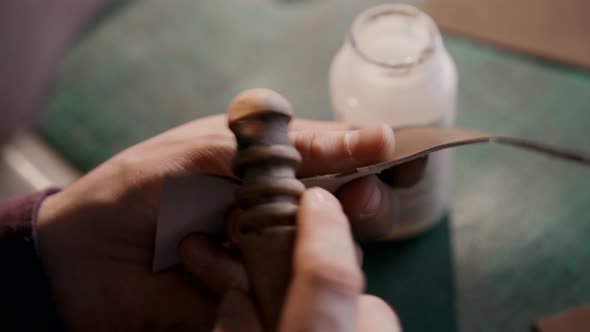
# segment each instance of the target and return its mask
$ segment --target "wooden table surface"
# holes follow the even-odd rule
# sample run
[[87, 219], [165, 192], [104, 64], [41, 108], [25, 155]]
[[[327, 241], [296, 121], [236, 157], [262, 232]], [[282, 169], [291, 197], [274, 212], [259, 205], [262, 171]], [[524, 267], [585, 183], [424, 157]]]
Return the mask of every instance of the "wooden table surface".
[[[81, 170], [90, 169], [123, 148], [169, 128], [195, 118], [224, 112], [229, 100], [242, 89], [261, 85], [286, 93], [299, 116], [326, 120], [331, 117], [327, 81], [329, 64], [356, 13], [380, 1], [335, 0], [315, 1], [231, 0], [222, 1], [146, 0], [135, 2], [107, 19], [71, 50], [55, 83], [53, 97], [38, 129], [44, 138]], [[456, 151], [455, 189], [448, 221], [423, 238], [400, 244], [384, 243], [367, 246], [368, 290], [384, 297], [397, 308], [408, 331], [482, 331], [526, 331], [535, 318], [590, 301], [590, 189], [590, 169], [501, 146], [491, 145], [461, 148]], [[448, 35], [444, 38], [460, 72], [459, 125], [504, 134], [536, 139], [590, 151], [590, 73], [537, 60]]]

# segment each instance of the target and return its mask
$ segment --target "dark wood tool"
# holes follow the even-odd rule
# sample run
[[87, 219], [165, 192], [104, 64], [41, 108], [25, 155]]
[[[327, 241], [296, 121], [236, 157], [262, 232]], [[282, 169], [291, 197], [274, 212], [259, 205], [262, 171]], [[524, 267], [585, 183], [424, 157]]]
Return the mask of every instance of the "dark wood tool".
[[236, 136], [238, 147], [233, 166], [235, 175], [242, 180], [242, 186], [236, 192], [236, 202], [243, 211], [238, 221], [240, 236], [239, 243], [249, 278], [251, 290], [255, 299], [260, 317], [266, 330], [272, 332], [277, 330], [286, 293], [291, 277], [293, 249], [295, 234], [295, 220], [299, 199], [305, 188], [295, 175], [295, 171], [301, 160], [301, 156], [295, 148], [291, 146], [288, 136], [288, 124], [292, 116], [292, 111], [289, 102], [276, 92], [265, 89], [247, 90], [235, 98], [228, 109], [228, 123], [231, 130]]

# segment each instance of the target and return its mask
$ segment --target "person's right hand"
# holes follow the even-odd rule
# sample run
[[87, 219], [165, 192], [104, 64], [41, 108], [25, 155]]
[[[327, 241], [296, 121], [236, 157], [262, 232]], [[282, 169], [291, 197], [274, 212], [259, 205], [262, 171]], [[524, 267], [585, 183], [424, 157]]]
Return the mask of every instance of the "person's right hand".
[[[294, 256], [294, 273], [283, 309], [279, 331], [284, 332], [304, 331], [308, 332], [323, 331], [351, 332], [356, 331], [387, 332], [401, 331], [399, 320], [390, 307], [382, 300], [374, 296], [363, 295], [364, 278], [359, 265], [356, 248], [351, 233], [349, 223], [338, 200], [324, 189], [314, 188], [305, 192], [301, 200], [297, 221], [297, 232]], [[225, 296], [220, 309], [214, 332], [258, 332], [263, 330], [250, 297], [242, 291], [230, 290]], [[186, 238], [182, 246], [200, 245], [192, 242], [204, 241], [199, 236]], [[184, 266], [201, 263], [184, 258]]]

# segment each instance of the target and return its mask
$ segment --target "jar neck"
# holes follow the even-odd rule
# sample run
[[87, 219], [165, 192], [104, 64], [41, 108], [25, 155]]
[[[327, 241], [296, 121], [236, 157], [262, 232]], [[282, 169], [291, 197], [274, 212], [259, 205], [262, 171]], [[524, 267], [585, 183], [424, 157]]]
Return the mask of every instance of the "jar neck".
[[431, 61], [433, 55], [442, 44], [440, 33], [432, 19], [427, 15], [413, 6], [402, 4], [386, 4], [369, 9], [362, 13], [356, 18], [348, 37], [348, 43], [357, 56], [363, 61], [377, 67], [381, 70], [396, 74], [404, 74], [418, 68]]

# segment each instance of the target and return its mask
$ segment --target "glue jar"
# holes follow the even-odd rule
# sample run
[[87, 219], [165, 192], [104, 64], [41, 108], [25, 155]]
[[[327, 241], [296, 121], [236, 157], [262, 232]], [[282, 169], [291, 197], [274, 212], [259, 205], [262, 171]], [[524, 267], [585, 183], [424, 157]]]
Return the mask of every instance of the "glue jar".
[[[414, 126], [449, 126], [454, 124], [457, 88], [457, 73], [455, 65], [445, 48], [438, 28], [430, 17], [415, 7], [403, 4], [385, 4], [367, 10], [359, 15], [355, 20], [345, 42], [333, 60], [330, 75], [330, 86], [333, 111], [336, 119], [362, 126], [385, 123], [395, 128]], [[399, 219], [392, 231], [390, 238], [396, 239], [413, 237], [429, 229], [442, 220], [448, 206], [451, 182], [452, 156], [449, 150], [430, 154], [423, 178], [411, 188], [395, 189], [399, 202]]]

